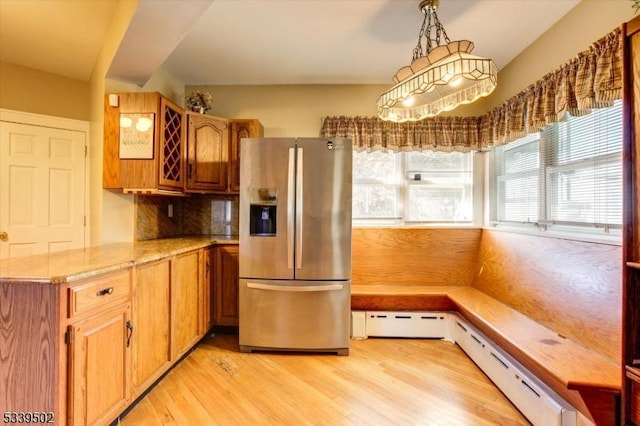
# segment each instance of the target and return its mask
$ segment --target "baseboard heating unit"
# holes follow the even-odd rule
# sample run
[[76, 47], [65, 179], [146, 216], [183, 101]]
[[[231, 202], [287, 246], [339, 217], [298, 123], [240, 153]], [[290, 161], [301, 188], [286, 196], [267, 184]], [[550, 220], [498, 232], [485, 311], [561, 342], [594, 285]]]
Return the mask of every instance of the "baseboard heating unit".
[[352, 312], [352, 338], [381, 337], [429, 338], [451, 340], [449, 313], [445, 312], [413, 312], [391, 311], [369, 311]]
[[534, 426], [584, 426], [593, 424], [571, 405], [536, 377], [517, 361], [470, 324], [461, 316], [454, 312], [352, 311], [352, 339], [363, 339], [374, 337], [422, 338], [443, 339], [456, 343], [469, 357], [494, 383]]
[[[454, 323], [454, 340], [474, 362], [493, 382], [534, 426], [574, 426], [578, 424], [578, 413], [575, 408], [537, 378], [523, 366], [480, 332], [458, 315], [452, 313], [451, 317]], [[580, 424], [591, 424], [586, 418], [582, 418]]]

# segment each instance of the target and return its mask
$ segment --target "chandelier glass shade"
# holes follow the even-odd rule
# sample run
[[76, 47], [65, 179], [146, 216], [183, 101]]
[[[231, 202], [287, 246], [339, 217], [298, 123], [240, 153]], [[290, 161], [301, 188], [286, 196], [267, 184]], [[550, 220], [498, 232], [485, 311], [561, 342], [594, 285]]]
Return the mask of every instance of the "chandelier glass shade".
[[[411, 64], [399, 69], [393, 79], [396, 84], [377, 99], [378, 116], [383, 120], [397, 122], [416, 121], [435, 116], [443, 112], [452, 110], [462, 104], [472, 103], [479, 98], [489, 95], [497, 86], [497, 67], [492, 60], [470, 54], [475, 45], [469, 40], [450, 41], [436, 14], [438, 0], [423, 0], [419, 6], [425, 16]], [[422, 48], [425, 39], [425, 49]]]

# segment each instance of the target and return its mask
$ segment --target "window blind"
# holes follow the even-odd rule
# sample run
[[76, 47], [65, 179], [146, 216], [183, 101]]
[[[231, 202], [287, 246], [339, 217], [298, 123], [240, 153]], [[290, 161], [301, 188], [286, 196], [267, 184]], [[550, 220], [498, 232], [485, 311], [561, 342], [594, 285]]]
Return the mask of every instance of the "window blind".
[[544, 228], [559, 226], [566, 230], [574, 227], [603, 228], [607, 231], [613, 228], [620, 228], [622, 221], [622, 101], [616, 101], [611, 107], [593, 110], [590, 114], [577, 117], [569, 117], [564, 121], [555, 123], [544, 128], [542, 132], [532, 134], [506, 145], [494, 149], [493, 163], [491, 176], [492, 198], [492, 220], [499, 222], [534, 223]]
[[543, 197], [546, 201], [546, 218], [548, 224], [557, 224], [600, 227], [620, 227], [622, 220], [622, 110], [621, 101], [617, 101], [612, 107], [593, 110], [591, 114], [579, 117], [571, 117], [566, 121], [557, 123], [551, 126], [545, 137], [544, 162], [546, 171]]
[[510, 144], [495, 149], [495, 184], [497, 199], [497, 205], [496, 212], [498, 221], [524, 223], [536, 223], [539, 218], [539, 171], [540, 167], [539, 156], [539, 146], [540, 136], [537, 132]]

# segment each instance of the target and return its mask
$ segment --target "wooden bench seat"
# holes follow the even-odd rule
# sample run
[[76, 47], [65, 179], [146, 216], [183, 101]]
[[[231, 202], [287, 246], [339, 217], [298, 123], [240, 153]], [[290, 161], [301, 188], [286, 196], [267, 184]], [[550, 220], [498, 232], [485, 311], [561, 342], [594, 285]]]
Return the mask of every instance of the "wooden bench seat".
[[601, 355], [562, 336], [506, 305], [478, 290], [469, 286], [440, 286], [374, 285], [352, 285], [352, 310], [388, 310], [392, 311], [407, 310], [456, 311], [561, 396], [598, 425], [617, 424], [619, 397], [622, 377], [620, 367]]

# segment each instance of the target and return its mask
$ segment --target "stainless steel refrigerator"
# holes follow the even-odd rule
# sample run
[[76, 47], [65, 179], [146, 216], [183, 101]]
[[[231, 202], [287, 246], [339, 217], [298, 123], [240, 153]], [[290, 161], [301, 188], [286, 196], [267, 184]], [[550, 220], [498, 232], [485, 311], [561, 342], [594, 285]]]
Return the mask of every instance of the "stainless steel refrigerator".
[[241, 169], [239, 237], [239, 340], [241, 351], [272, 350], [335, 352], [347, 356], [349, 349], [350, 323], [352, 173], [352, 145], [349, 139], [291, 138], [248, 138], [241, 140]]

